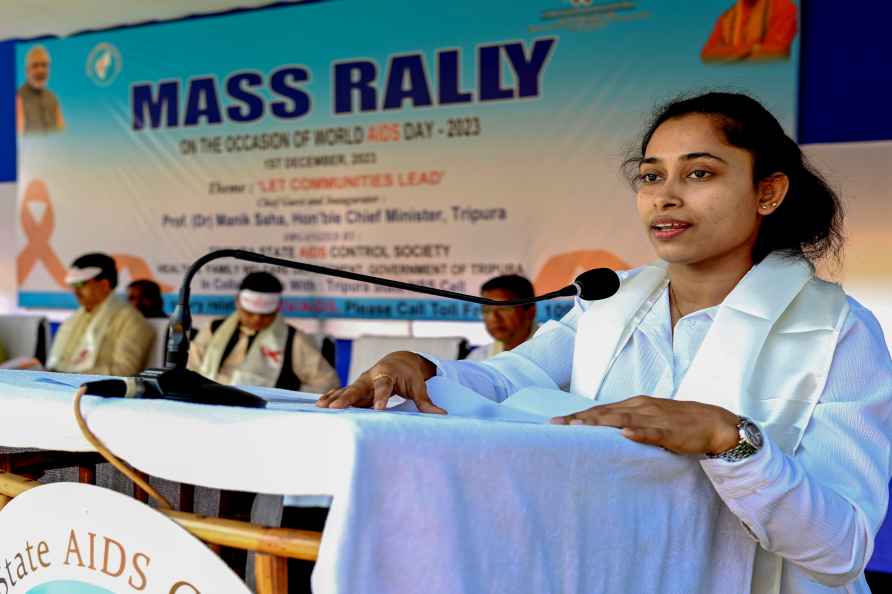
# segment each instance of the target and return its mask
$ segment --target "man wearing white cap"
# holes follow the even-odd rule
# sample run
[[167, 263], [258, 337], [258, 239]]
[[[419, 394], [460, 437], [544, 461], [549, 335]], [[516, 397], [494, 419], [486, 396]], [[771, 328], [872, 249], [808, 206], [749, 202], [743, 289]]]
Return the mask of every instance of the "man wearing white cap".
[[188, 367], [217, 382], [232, 385], [251, 385], [321, 393], [340, 385], [335, 371], [326, 361], [310, 339], [285, 322], [279, 311], [283, 288], [281, 282], [274, 276], [265, 272], [252, 272], [243, 279], [236, 301], [236, 311], [226, 319], [215, 320], [201, 330], [191, 344]]
[[75, 373], [126, 376], [135, 375], [144, 369], [155, 335], [154, 330], [139, 312], [127, 303], [117, 298], [113, 293], [118, 281], [117, 269], [113, 258], [103, 253], [90, 253], [75, 259], [66, 275], [65, 282], [72, 288], [81, 307], [62, 324], [57, 333], [46, 365], [49, 370]]

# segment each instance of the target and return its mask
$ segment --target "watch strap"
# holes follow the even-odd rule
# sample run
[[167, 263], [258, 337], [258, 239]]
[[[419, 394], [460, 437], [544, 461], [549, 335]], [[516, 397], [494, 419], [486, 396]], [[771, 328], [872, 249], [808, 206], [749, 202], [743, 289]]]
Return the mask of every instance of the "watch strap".
[[736, 462], [748, 458], [759, 451], [760, 447], [753, 445], [747, 438], [744, 428], [745, 425], [753, 424], [751, 420], [743, 416], [739, 417], [737, 426], [739, 437], [739, 441], [737, 445], [722, 452], [711, 454], [707, 453], [706, 456], [711, 459], [721, 459], [727, 462]]

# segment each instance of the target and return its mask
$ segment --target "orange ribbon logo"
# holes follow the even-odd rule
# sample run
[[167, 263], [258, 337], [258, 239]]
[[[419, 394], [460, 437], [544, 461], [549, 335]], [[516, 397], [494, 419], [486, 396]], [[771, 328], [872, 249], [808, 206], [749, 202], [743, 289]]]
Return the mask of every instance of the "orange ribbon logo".
[[[44, 266], [50, 275], [60, 286], [64, 286], [64, 280], [66, 273], [66, 268], [60, 260], [50, 245], [49, 241], [55, 226], [55, 217], [53, 207], [45, 183], [41, 180], [34, 180], [26, 188], [20, 208], [20, 221], [23, 231], [28, 242], [17, 257], [17, 279], [20, 287], [38, 262], [43, 262]], [[32, 206], [43, 205], [43, 215], [39, 221], [35, 220], [32, 213]]]
[[126, 254], [113, 254], [119, 273], [125, 270], [129, 271], [130, 278], [133, 280], [139, 280], [144, 279], [158, 282], [160, 288], [163, 293], [174, 291], [176, 287], [163, 283], [159, 282], [155, 279], [148, 265], [142, 258]]
[[[29, 183], [24, 193], [20, 211], [20, 223], [28, 242], [17, 257], [17, 278], [19, 286], [23, 285], [37, 263], [41, 261], [50, 275], [60, 287], [67, 287], [64, 281], [67, 269], [50, 245], [50, 239], [55, 227], [55, 214], [46, 184], [42, 180], [36, 179]], [[154, 280], [154, 276], [148, 264], [140, 257], [127, 254], [112, 254], [119, 272], [127, 270], [132, 280], [145, 279]], [[43, 208], [43, 215], [38, 222], [34, 217], [31, 210], [38, 210], [41, 204]], [[175, 287], [162, 283], [158, 283], [163, 293], [173, 291]]]

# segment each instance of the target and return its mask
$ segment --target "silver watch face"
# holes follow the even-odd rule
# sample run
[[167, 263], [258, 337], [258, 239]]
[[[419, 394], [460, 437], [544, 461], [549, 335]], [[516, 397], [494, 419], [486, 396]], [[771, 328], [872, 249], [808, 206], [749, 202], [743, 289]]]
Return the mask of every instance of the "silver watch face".
[[763, 444], [763, 436], [761, 431], [757, 425], [748, 419], [744, 419], [741, 421], [740, 430], [741, 438], [756, 449], [760, 449]]

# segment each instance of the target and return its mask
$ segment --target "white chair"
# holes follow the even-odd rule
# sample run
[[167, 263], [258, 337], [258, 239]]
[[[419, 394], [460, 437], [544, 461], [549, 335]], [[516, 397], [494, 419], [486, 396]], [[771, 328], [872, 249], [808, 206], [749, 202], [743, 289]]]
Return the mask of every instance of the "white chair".
[[169, 320], [165, 318], [149, 318], [147, 320], [153, 328], [155, 332], [155, 340], [150, 351], [147, 363], [147, 368], [159, 368], [164, 366], [165, 358], [166, 339]]
[[348, 383], [352, 383], [357, 377], [385, 355], [395, 351], [406, 350], [427, 353], [438, 358], [454, 360], [459, 358], [462, 351], [468, 345], [465, 337], [419, 337], [377, 336], [365, 335], [357, 338], [353, 341], [351, 358], [348, 376]]
[[334, 368], [336, 367], [335, 355], [336, 349], [334, 338], [325, 333], [303, 333], [312, 340], [317, 349], [318, 349], [329, 364]]
[[34, 357], [45, 364], [50, 348], [50, 341], [49, 324], [45, 316], [31, 315], [8, 314], [0, 316], [0, 340], [9, 358], [24, 357]]

